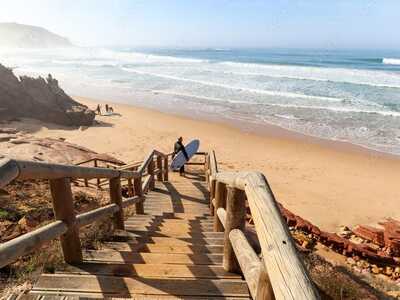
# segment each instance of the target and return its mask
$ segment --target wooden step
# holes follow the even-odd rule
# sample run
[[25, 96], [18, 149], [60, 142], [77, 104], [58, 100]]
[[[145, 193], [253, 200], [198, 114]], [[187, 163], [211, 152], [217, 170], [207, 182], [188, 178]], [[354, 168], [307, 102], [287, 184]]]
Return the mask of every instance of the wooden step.
[[161, 214], [151, 215], [136, 215], [131, 218], [142, 219], [151, 219], [159, 217], [163, 217], [163, 218], [167, 219], [196, 220], [212, 220], [212, 217], [208, 214], [210, 213], [204, 214], [196, 214], [176, 213], [159, 213]]
[[134, 264], [194, 264], [201, 265], [222, 264], [222, 254], [203, 254], [199, 253], [191, 254], [159, 253], [134, 253], [130, 251], [97, 250], [90, 250], [83, 253], [85, 260], [90, 261], [112, 262], [116, 262]]
[[223, 239], [217, 238], [204, 238], [200, 239], [192, 238], [177, 238], [159, 237], [155, 237], [147, 236], [149, 237], [138, 238], [134, 240], [136, 241], [146, 243], [151, 243], [167, 245], [223, 245]]
[[199, 223], [195, 224], [191, 224], [186, 222], [184, 224], [183, 222], [179, 223], [175, 222], [176, 223], [168, 222], [156, 222], [158, 221], [142, 223], [144, 222], [138, 222], [126, 221], [124, 226], [136, 227], [140, 228], [139, 227], [143, 228], [147, 230], [151, 230], [152, 228], [167, 229], [172, 229], [177, 227], [188, 230], [197, 230], [212, 231], [213, 227], [213, 223], [205, 223], [201, 224]]
[[139, 243], [117, 242], [108, 242], [103, 244], [104, 248], [108, 249], [112, 249], [118, 251], [146, 252], [157, 253], [180, 253], [184, 254], [205, 253], [221, 254], [223, 251], [223, 246], [207, 245], [174, 245], [152, 244]]
[[[68, 293], [67, 295], [60, 296], [54, 293], [48, 293], [48, 294], [37, 292], [30, 292], [30, 293], [18, 297], [19, 300], [82, 300], [86, 298], [91, 299], [102, 298], [97, 294], [93, 294], [85, 293], [85, 295], [72, 293]], [[248, 297], [213, 297], [209, 296], [205, 297], [191, 296], [181, 296], [161, 295], [157, 295], [157, 298], [153, 295], [145, 296], [147, 295], [135, 295], [135, 300], [155, 300], [153, 299], [161, 300], [241, 300], [252, 299]], [[123, 300], [127, 298], [115, 297], [107, 297], [107, 299], [112, 300]]]
[[250, 297], [246, 283], [241, 280], [223, 280], [201, 279], [170, 279], [148, 278], [134, 278], [110, 276], [79, 275], [69, 274], [53, 274], [51, 275], [42, 275], [39, 279], [32, 291], [37, 293], [52, 292], [58, 296], [63, 295], [78, 294], [82, 296], [87, 295], [97, 295], [97, 297], [133, 297], [137, 295], [144, 295], [149, 296], [153, 295], [153, 299], [160, 295], [185, 296], [216, 297], [214, 296], [241, 297]]
[[130, 277], [164, 278], [188, 278], [211, 279], [241, 279], [241, 276], [237, 274], [226, 272], [222, 266], [204, 265], [184, 265], [162, 264], [127, 264], [103, 263], [89, 262], [74, 266], [69, 265], [62, 271], [57, 273], [85, 274]]
[[225, 233], [221, 232], [214, 232], [194, 231], [187, 231], [184, 229], [181, 230], [175, 227], [173, 230], [165, 229], [167, 230], [154, 231], [142, 230], [144, 231], [136, 230], [130, 226], [126, 226], [125, 230], [133, 234], [138, 238], [147, 236], [156, 237], [162, 237], [185, 238], [193, 238], [197, 239], [210, 238], [218, 238], [223, 239]]

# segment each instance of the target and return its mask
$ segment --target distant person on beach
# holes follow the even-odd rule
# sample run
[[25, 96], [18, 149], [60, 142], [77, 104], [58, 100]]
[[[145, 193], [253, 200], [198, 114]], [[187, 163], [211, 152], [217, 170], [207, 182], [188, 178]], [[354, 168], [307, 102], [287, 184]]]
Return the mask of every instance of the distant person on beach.
[[108, 104], [105, 104], [106, 113], [107, 112], [109, 111], [109, 107]]
[[96, 110], [97, 114], [100, 115], [101, 115], [101, 106], [102, 105], [98, 104]]
[[109, 108], [109, 112], [112, 113], [114, 112], [113, 107], [110, 106]]
[[[189, 158], [186, 151], [185, 147], [183, 144], [183, 138], [181, 137], [180, 136], [176, 142], [175, 142], [174, 146], [173, 159], [181, 150], [184, 156], [185, 156], [186, 160], [189, 160]], [[180, 176], [183, 176], [185, 173], [184, 165], [182, 165], [182, 166], [179, 170]]]

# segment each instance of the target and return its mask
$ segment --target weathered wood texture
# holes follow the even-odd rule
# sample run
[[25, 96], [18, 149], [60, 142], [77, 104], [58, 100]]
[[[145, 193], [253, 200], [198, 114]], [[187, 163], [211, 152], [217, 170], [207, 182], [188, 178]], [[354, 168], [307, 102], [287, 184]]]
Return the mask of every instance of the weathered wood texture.
[[0, 244], [0, 268], [4, 267], [13, 262], [20, 257], [29, 253], [33, 251], [37, 248], [44, 243], [54, 239], [67, 232], [68, 228], [67, 224], [61, 221], [56, 221], [51, 223], [40, 228], [23, 235], [4, 243]]
[[262, 262], [260, 260], [247, 240], [243, 232], [238, 229], [234, 229], [229, 233], [229, 237], [237, 259], [244, 276], [249, 287], [250, 292], [254, 300], [261, 299], [270, 300], [275, 299], [270, 281]]
[[240, 266], [239, 266], [234, 252], [229, 238], [229, 234], [231, 230], [235, 229], [239, 229], [243, 231], [245, 228], [245, 216], [246, 212], [245, 201], [245, 193], [241, 190], [237, 189], [233, 187], [227, 187], [226, 219], [225, 224], [224, 249], [224, 253], [223, 266], [226, 271], [233, 272], [240, 272]]
[[244, 190], [246, 194], [255, 225], [266, 267], [275, 295], [276, 299], [319, 299], [319, 296], [298, 254], [286, 224], [282, 218], [273, 194], [266, 179], [261, 173], [254, 172], [232, 173], [220, 173], [216, 174], [216, 179], [236, 188]]
[[214, 211], [214, 231], [219, 232], [225, 231], [224, 230], [224, 226], [221, 222], [218, 216], [217, 211], [219, 208], [225, 208], [226, 206], [226, 196], [227, 198], [226, 190], [226, 186], [224, 183], [220, 182], [216, 182], [215, 198]]
[[77, 225], [74, 210], [70, 179], [66, 178], [62, 178], [60, 179], [56, 179], [50, 180], [50, 186], [52, 197], [54, 215], [56, 220], [60, 220], [67, 224], [69, 230], [59, 238], [61, 243], [65, 262], [72, 264], [79, 263], [82, 261], [82, 256], [81, 245], [79, 237], [79, 228]]
[[[142, 198], [143, 197], [142, 182], [142, 177], [134, 179], [134, 192], [135, 196]], [[144, 214], [144, 210], [143, 201], [142, 201], [135, 204], [136, 214]]]
[[117, 205], [119, 209], [114, 214], [113, 218], [114, 228], [117, 229], [123, 230], [124, 228], [124, 219], [122, 202], [121, 185], [120, 178], [112, 178], [109, 183], [110, 187], [110, 198], [111, 202]]

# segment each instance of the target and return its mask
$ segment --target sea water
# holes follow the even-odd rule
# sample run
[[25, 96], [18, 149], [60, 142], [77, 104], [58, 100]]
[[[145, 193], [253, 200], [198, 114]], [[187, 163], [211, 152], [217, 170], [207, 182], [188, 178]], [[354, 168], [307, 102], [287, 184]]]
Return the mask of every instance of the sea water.
[[[273, 124], [291, 130], [318, 137], [349, 142], [380, 151], [400, 155], [400, 51], [347, 50], [245, 49], [144, 49], [122, 48], [68, 48], [70, 49], [24, 50], [0, 49], [0, 62], [14, 68], [17, 74], [43, 75], [50, 73], [59, 80], [68, 93], [144, 105], [162, 110], [168, 107], [177, 108], [189, 115], [213, 114], [217, 117], [255, 124]], [[141, 101], [134, 94], [139, 91], [158, 96]]]

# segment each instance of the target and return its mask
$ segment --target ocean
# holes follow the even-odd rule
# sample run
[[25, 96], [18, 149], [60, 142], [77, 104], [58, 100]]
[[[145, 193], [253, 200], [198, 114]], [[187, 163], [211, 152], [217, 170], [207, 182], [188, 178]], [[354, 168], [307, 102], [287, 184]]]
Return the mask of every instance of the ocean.
[[[32, 50], [0, 49], [0, 62], [15, 69], [16, 74], [40, 75], [45, 76], [50, 73], [58, 80], [67, 93], [134, 104], [163, 110], [167, 109], [198, 117], [210, 115], [230, 121], [237, 120], [244, 124], [255, 124], [259, 127], [265, 124], [271, 124], [308, 135], [333, 140], [345, 141], [379, 151], [400, 155], [400, 51], [268, 49], [138, 49], [126, 47], [113, 48], [83, 48]], [[144, 101], [135, 96], [137, 91], [154, 95]]]

